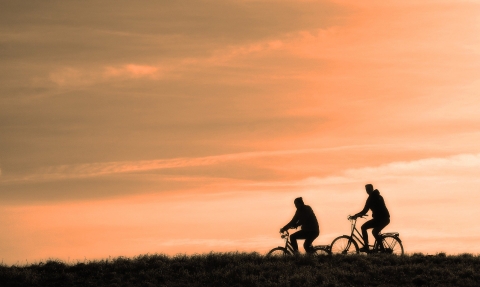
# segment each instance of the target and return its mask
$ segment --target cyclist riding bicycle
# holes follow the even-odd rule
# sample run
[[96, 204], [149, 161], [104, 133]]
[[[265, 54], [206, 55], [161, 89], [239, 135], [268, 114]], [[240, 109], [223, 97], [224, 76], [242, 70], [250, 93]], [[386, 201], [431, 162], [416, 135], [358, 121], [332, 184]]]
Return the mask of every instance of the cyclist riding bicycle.
[[[390, 222], [390, 215], [383, 198], [380, 193], [376, 188], [374, 191], [372, 183], [365, 186], [366, 191], [369, 195], [364, 208], [365, 209], [354, 215], [350, 217], [354, 219], [366, 215], [369, 209], [372, 210], [372, 219], [364, 223], [361, 227], [363, 237], [365, 246], [360, 249], [360, 251], [365, 252], [369, 251], [368, 239], [368, 235], [367, 230], [373, 228], [372, 234], [378, 242], [381, 242], [381, 238], [378, 237], [382, 229], [387, 226]], [[384, 248], [381, 244], [379, 248]]]
[[309, 253], [313, 252], [312, 242], [319, 236], [319, 227], [317, 219], [311, 207], [304, 204], [302, 197], [294, 199], [294, 203], [297, 209], [297, 210], [292, 220], [282, 228], [280, 230], [281, 233], [291, 228], [296, 228], [301, 225], [301, 230], [295, 233], [290, 236], [291, 244], [296, 254], [299, 254], [298, 248], [297, 239], [305, 239], [304, 244], [305, 251]]

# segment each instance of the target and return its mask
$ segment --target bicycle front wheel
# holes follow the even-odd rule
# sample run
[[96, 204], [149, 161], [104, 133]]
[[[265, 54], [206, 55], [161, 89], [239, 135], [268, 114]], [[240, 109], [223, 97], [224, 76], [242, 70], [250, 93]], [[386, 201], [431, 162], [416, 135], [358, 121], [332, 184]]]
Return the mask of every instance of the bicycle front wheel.
[[359, 253], [359, 249], [358, 245], [355, 240], [353, 240], [350, 236], [344, 235], [334, 239], [331, 245], [330, 249], [332, 254], [345, 254], [343, 255], [357, 254]]
[[387, 235], [382, 238], [382, 243], [384, 248], [384, 252], [389, 254], [402, 255], [404, 254], [404, 251], [403, 246], [399, 238], [395, 236], [393, 236]]
[[282, 247], [278, 247], [274, 248], [267, 253], [267, 256], [277, 257], [281, 257], [290, 255], [290, 253], [286, 248]]

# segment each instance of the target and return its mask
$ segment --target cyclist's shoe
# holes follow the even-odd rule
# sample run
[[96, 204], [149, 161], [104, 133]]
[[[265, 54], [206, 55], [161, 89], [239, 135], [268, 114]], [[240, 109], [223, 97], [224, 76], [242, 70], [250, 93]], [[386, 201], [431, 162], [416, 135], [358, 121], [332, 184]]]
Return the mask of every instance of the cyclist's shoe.
[[364, 252], [369, 253], [370, 251], [368, 247], [369, 246], [365, 246], [359, 249], [360, 252]]
[[314, 254], [315, 250], [311, 244], [308, 248], [308, 249], [305, 250], [307, 255], [309, 255]]

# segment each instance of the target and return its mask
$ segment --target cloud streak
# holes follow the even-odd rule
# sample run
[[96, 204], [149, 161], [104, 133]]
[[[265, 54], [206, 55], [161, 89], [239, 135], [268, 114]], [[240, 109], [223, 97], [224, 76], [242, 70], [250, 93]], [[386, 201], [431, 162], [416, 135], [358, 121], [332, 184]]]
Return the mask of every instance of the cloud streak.
[[149, 77], [153, 78], [157, 78], [160, 69], [158, 67], [146, 65], [128, 64], [119, 68], [111, 67], [107, 67], [105, 73], [106, 77], [118, 77], [125, 76], [133, 78]]
[[341, 147], [318, 149], [278, 150], [279, 151], [267, 151], [247, 152], [212, 156], [189, 158], [160, 159], [156, 160], [130, 161], [95, 163], [72, 165], [62, 165], [49, 167], [40, 169], [37, 173], [18, 178], [15, 180], [55, 180], [73, 178], [95, 177], [116, 174], [142, 172], [166, 169], [189, 167], [198, 167], [219, 164], [224, 162], [239, 161], [257, 158], [291, 155], [307, 154], [347, 149], [358, 148], [358, 146], [345, 146]]
[[105, 82], [112, 79], [134, 79], [145, 78], [154, 80], [158, 80], [164, 74], [164, 70], [161, 67], [152, 65], [144, 65], [131, 63], [129, 64], [114, 66], [107, 66], [102, 68], [94, 67], [90, 68], [72, 67], [67, 67], [57, 68], [49, 74], [49, 80], [60, 87], [80, 87], [84, 88], [96, 83]]
[[455, 177], [470, 177], [476, 173], [480, 167], [480, 154], [461, 154], [443, 158], [430, 158], [406, 162], [404, 161], [391, 163], [377, 167], [370, 167], [345, 171], [345, 177], [354, 179], [371, 178], [387, 179], [393, 177], [430, 177], [439, 178], [452, 176]]
[[[5, 182], [16, 181], [56, 180], [97, 177], [119, 174], [136, 173], [181, 168], [214, 166], [229, 162], [239, 162], [265, 158], [272, 158], [286, 156], [293, 156], [324, 153], [328, 152], [364, 148], [372, 148], [372, 146], [345, 146], [332, 148], [287, 150], [248, 152], [191, 158], [180, 158], [134, 161], [126, 161], [53, 166], [39, 169], [36, 173], [1, 180]], [[299, 186], [310, 187], [320, 185], [342, 184], [347, 183], [362, 182], [366, 179], [373, 179], [380, 181], [411, 178], [437, 180], [441, 181], [453, 177], [457, 178], [463, 177], [472, 179], [480, 168], [480, 154], [460, 154], [441, 158], [431, 158], [409, 161], [398, 161], [371, 167], [365, 167], [353, 169], [347, 169], [336, 175], [324, 177], [310, 177], [297, 181], [284, 180], [279, 182], [261, 181], [247, 185], [252, 186]], [[286, 167], [272, 166], [269, 168], [288, 168]]]
[[297, 181], [269, 182], [251, 183], [251, 185], [264, 186], [283, 186], [313, 188], [318, 186], [333, 185], [356, 183], [363, 183], [366, 181], [383, 181], [395, 179], [402, 180], [409, 180], [414, 179], [420, 181], [427, 179], [437, 181], [448, 180], [452, 178], [465, 178], [469, 180], [480, 181], [480, 178], [476, 178], [475, 176], [480, 168], [480, 154], [461, 154], [448, 157], [438, 158], [431, 158], [409, 161], [399, 161], [372, 167], [365, 167], [354, 169], [347, 169], [337, 175], [324, 177], [311, 177]]

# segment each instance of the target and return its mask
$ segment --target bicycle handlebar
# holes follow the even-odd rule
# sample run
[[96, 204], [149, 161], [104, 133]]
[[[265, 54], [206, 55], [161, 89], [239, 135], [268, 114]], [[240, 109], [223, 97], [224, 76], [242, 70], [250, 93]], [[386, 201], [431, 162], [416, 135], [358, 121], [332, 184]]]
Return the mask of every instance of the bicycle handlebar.
[[289, 233], [288, 230], [286, 230], [282, 233], [281, 234], [281, 238], [284, 239], [289, 237]]
[[367, 214], [360, 216], [352, 216], [350, 215], [346, 218], [349, 220], [356, 220], [358, 217], [363, 218], [367, 217], [369, 215]]

